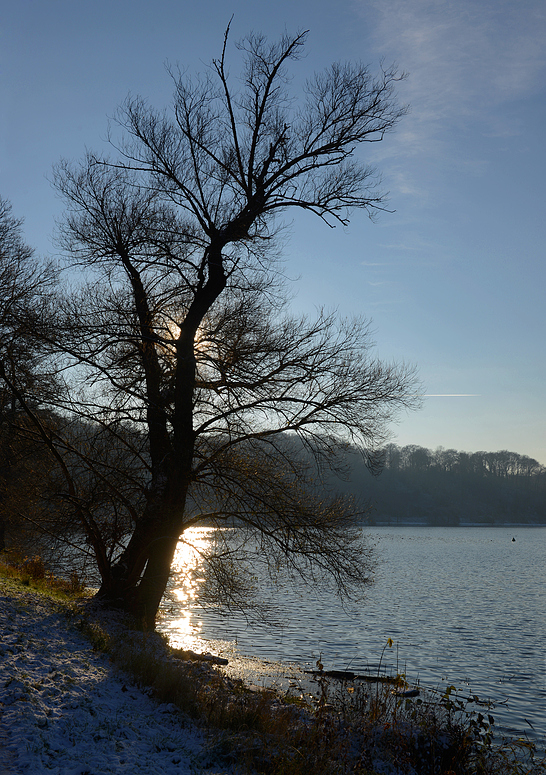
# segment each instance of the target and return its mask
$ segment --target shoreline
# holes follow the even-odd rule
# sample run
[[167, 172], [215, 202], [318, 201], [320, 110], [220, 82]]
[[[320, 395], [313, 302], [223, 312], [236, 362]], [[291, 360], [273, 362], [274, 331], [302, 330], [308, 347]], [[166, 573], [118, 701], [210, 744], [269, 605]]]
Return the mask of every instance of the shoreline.
[[436, 524], [420, 521], [413, 522], [411, 521], [391, 521], [378, 519], [371, 523], [364, 523], [358, 526], [364, 528], [387, 527], [398, 527], [402, 528], [407, 527], [419, 527], [435, 529], [437, 528], [446, 529], [466, 528], [499, 529], [527, 529], [546, 528], [546, 523], [516, 523], [484, 522], [469, 522], [461, 521], [456, 524]]
[[[0, 772], [5, 775], [231, 775], [256, 772], [325, 775], [347, 773], [403, 775], [416, 771], [428, 774], [451, 771], [458, 775], [509, 775], [520, 771], [517, 756], [529, 754], [533, 762], [529, 773], [546, 774], [545, 760], [535, 765], [534, 751], [518, 743], [492, 748], [490, 724], [449, 693], [432, 701], [393, 691], [392, 685], [378, 684], [377, 689], [359, 688], [355, 682], [333, 685], [319, 675], [320, 695], [312, 708], [309, 703], [283, 700], [276, 692], [258, 687], [253, 692], [240, 681], [227, 678], [208, 661], [184, 661], [175, 658], [160, 635], [127, 629], [123, 616], [68, 602], [61, 603], [29, 585], [0, 577], [0, 617], [3, 634], [0, 665]], [[431, 764], [421, 769], [426, 750], [432, 752]], [[160, 666], [158, 673], [150, 673], [148, 668]]]

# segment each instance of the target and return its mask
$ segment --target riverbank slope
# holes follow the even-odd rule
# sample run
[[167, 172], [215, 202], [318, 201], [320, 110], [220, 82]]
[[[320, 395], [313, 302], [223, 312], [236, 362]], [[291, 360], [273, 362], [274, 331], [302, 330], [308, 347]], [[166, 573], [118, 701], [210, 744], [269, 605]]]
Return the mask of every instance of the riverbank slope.
[[27, 773], [34, 775], [105, 775], [109, 773], [137, 775], [193, 775], [203, 769], [199, 763], [206, 751], [207, 737], [172, 704], [156, 702], [113, 665], [107, 655], [94, 650], [89, 640], [68, 620], [61, 606], [50, 599], [21, 585], [0, 578], [0, 772], [4, 775]]

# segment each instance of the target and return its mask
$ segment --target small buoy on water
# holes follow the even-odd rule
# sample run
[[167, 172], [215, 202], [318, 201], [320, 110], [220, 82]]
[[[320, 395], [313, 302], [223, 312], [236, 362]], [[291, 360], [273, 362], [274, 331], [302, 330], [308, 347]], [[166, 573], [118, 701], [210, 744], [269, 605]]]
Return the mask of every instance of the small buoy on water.
[[515, 537], [512, 537], [512, 542], [516, 542], [516, 541]]

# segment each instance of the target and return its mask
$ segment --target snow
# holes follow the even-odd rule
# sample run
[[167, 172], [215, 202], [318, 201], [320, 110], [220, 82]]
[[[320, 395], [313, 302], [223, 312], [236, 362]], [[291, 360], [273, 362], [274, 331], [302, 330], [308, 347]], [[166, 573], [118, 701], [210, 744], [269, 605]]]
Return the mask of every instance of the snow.
[[207, 744], [206, 732], [197, 728], [173, 705], [160, 704], [138, 688], [102, 654], [95, 652], [85, 638], [48, 599], [21, 587], [16, 593], [0, 579], [0, 774], [5, 775], [94, 775], [194, 775], [203, 771], [199, 763]]

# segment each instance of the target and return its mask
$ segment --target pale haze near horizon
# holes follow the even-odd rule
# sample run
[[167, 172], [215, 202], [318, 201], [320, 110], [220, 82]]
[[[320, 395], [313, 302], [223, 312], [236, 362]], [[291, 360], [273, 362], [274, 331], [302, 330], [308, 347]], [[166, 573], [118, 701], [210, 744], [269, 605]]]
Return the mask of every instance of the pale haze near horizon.
[[354, 213], [349, 227], [330, 230], [310, 214], [299, 215], [290, 227], [285, 250], [287, 275], [296, 279], [294, 309], [312, 314], [317, 307], [336, 308], [342, 316], [363, 315], [371, 319], [379, 356], [416, 365], [424, 386], [423, 408], [392, 425], [392, 442], [472, 451], [509, 449], [546, 463], [545, 381], [546, 377], [546, 316], [544, 310], [546, 219], [544, 212], [546, 188], [546, 12], [540, 0], [462, 0], [450, 3], [433, 0], [383, 0], [269, 4], [236, 0], [228, 6], [215, 0], [187, 5], [176, 0], [97, 2], [58, 0], [21, 0], [4, 11], [0, 35], [0, 195], [12, 201], [15, 216], [25, 218], [24, 238], [41, 255], [55, 255], [54, 221], [62, 216], [62, 205], [48, 182], [52, 166], [62, 157], [78, 160], [87, 149], [106, 150], [107, 120], [129, 92], [142, 95], [160, 109], [170, 104], [173, 89], [164, 63], [179, 64], [190, 73], [202, 71], [221, 50], [224, 31], [233, 13], [228, 54], [232, 76], [237, 77], [238, 57], [234, 43], [252, 29], [275, 39], [285, 31], [310, 30], [304, 59], [292, 65], [295, 89], [310, 74], [337, 60], [363, 60], [374, 68], [395, 61], [409, 76], [398, 88], [400, 102], [410, 104], [410, 112], [383, 142], [362, 148], [362, 157], [378, 167], [389, 195], [388, 210], [373, 224], [363, 213]]

